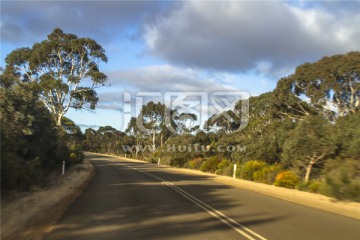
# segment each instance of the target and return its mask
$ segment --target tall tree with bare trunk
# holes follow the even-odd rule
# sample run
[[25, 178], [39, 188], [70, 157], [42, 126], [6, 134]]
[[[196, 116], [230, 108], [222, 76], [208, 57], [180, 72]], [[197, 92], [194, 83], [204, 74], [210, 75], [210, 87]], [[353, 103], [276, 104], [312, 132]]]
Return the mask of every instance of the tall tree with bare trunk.
[[60, 29], [55, 29], [45, 40], [39, 43], [35, 43], [32, 48], [20, 48], [13, 51], [5, 58], [6, 66], [4, 73], [5, 84], [10, 85], [20, 81], [20, 82], [29, 84], [38, 94], [40, 99], [44, 105], [51, 113], [57, 125], [61, 127], [61, 122], [62, 118], [70, 108], [79, 109], [86, 109], [93, 110], [98, 102], [98, 98], [95, 89], [105, 83], [107, 76], [99, 70], [99, 63], [103, 62], [107, 62], [105, 51], [95, 40], [88, 38], [79, 38], [73, 34], [66, 34]]

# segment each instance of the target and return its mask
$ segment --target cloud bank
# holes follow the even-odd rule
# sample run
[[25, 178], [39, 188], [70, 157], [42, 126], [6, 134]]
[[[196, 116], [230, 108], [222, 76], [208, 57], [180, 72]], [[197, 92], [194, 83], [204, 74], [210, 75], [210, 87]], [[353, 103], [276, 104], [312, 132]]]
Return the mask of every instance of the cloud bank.
[[358, 26], [360, 19], [360, 11], [354, 11], [354, 7], [360, 8], [359, 3], [337, 2], [327, 2], [323, 4], [307, 3], [295, 5], [280, 1], [184, 1], [165, 15], [160, 16], [146, 25], [144, 32], [144, 38], [151, 53], [172, 63], [193, 67], [208, 68], [225, 71], [242, 71], [253, 68], [263, 61], [270, 63], [275, 71], [279, 71], [283, 68], [293, 67], [306, 61], [316, 60], [322, 56], [348, 52], [354, 50], [359, 50], [360, 30]]

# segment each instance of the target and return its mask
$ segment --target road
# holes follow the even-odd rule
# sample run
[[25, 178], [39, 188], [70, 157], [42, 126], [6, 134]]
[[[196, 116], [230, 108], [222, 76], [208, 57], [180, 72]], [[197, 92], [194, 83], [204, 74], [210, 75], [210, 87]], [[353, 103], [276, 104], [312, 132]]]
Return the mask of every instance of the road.
[[94, 163], [96, 170], [96, 175], [90, 184], [64, 214], [45, 239], [74, 239], [78, 240], [109, 239], [217, 239], [225, 240], [238, 239], [310, 240], [315, 239], [332, 240], [360, 240], [360, 221], [304, 206], [245, 190], [233, 187], [213, 181], [211, 176], [192, 175], [140, 162], [91, 154], [86, 156]]

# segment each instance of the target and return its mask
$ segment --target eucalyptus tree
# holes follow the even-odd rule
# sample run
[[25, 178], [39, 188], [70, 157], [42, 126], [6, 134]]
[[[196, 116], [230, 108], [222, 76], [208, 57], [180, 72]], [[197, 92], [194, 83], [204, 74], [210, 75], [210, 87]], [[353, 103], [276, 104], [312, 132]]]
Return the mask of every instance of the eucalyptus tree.
[[163, 143], [171, 134], [170, 130], [167, 128], [165, 118], [165, 111], [167, 110], [165, 105], [159, 102], [155, 103], [152, 101], [143, 106], [136, 120], [136, 125], [138, 130], [142, 131], [142, 135], [147, 143], [151, 144], [153, 152], [154, 152], [160, 144], [161, 147]]
[[3, 78], [8, 86], [17, 82], [27, 83], [36, 91], [45, 107], [49, 110], [58, 126], [61, 126], [61, 122], [62, 118], [70, 108], [79, 109], [95, 109], [98, 99], [95, 89], [105, 83], [107, 76], [98, 69], [101, 62], [107, 62], [105, 51], [95, 40], [88, 38], [80, 38], [73, 34], [66, 34], [62, 30], [57, 28], [43, 41], [39, 43], [35, 43], [32, 48], [20, 48], [11, 52], [5, 59], [6, 65]]
[[129, 151], [137, 158], [142, 146], [144, 143], [144, 137], [143, 133], [139, 127], [138, 128], [137, 119], [134, 117], [132, 117], [129, 122], [128, 125], [127, 129], [125, 131], [128, 137], [124, 139], [124, 143], [128, 146], [131, 146], [125, 151]]
[[336, 149], [336, 143], [333, 138], [333, 126], [325, 119], [319, 115], [311, 116], [300, 122], [292, 132], [289, 138], [284, 143], [282, 155], [282, 159], [290, 165], [304, 172], [304, 182], [308, 182], [310, 178], [312, 170], [314, 166], [321, 166], [325, 160], [335, 153]]
[[1, 173], [2, 193], [6, 190], [14, 191], [15, 189], [28, 190], [34, 184], [44, 185], [45, 180], [51, 171], [55, 170], [56, 166], [62, 161], [68, 159], [68, 152], [63, 139], [60, 139], [54, 123], [51, 118], [50, 114], [43, 105], [39, 103], [37, 95], [32, 92], [27, 85], [20, 84], [6, 87], [3, 84], [0, 88], [1, 109], [0, 107], [1, 149]]
[[240, 127], [240, 122], [241, 118], [235, 114], [233, 110], [230, 110], [216, 114], [214, 114], [205, 122], [204, 127], [207, 131], [211, 131], [215, 130], [215, 132], [223, 131], [223, 132], [228, 134], [236, 130]]
[[277, 105], [284, 111], [281, 111], [283, 114], [293, 118], [302, 120], [305, 117], [316, 114], [320, 114], [324, 116], [328, 119], [333, 119], [336, 115], [340, 117], [358, 112], [360, 107], [360, 52], [350, 52], [346, 54], [336, 55], [329, 57], [325, 57], [314, 63], [306, 63], [296, 68], [295, 73], [287, 77], [280, 80], [275, 91], [278, 100]]

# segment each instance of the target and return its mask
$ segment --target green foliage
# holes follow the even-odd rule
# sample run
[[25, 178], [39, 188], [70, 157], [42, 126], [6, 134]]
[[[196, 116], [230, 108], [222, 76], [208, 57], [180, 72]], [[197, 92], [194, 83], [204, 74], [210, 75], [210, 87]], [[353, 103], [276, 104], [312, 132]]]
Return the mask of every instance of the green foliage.
[[203, 158], [198, 157], [196, 158], [195, 158], [191, 160], [187, 163], [187, 167], [191, 169], [199, 170], [201, 166], [201, 165], [204, 160]]
[[311, 180], [310, 182], [306, 182], [302, 181], [297, 184], [296, 189], [300, 190], [301, 191], [306, 191], [314, 193], [318, 193], [321, 186], [322, 186], [323, 182], [320, 180]]
[[360, 159], [360, 111], [356, 113], [342, 118], [341, 118], [336, 122], [335, 127], [335, 133], [333, 139], [337, 144], [338, 148], [338, 155], [343, 158], [347, 158]]
[[227, 133], [237, 130], [240, 126], [241, 119], [239, 115], [241, 112], [236, 109], [232, 110], [230, 110], [222, 112], [218, 114], [215, 114], [208, 119], [205, 123], [205, 129], [210, 130], [217, 131], [221, 131]]
[[181, 157], [175, 157], [170, 160], [170, 165], [172, 166], [179, 167], [183, 167], [186, 163], [187, 161], [188, 160]]
[[313, 165], [318, 165], [325, 161], [327, 157], [334, 153], [336, 149], [336, 145], [331, 137], [332, 131], [332, 126], [330, 123], [320, 116], [313, 116], [306, 118], [298, 124], [290, 137], [285, 142], [283, 148], [282, 159], [286, 165], [297, 168], [298, 172], [303, 172], [305, 176], [303, 181], [308, 182]]
[[257, 182], [265, 183], [269, 184], [273, 184], [278, 173], [282, 171], [283, 169], [281, 165], [279, 164], [275, 164], [273, 165], [267, 165], [262, 168], [258, 170], [253, 173], [253, 180]]
[[[240, 166], [239, 171], [240, 169], [240, 178], [253, 181], [254, 179], [254, 173], [255, 173], [262, 170], [265, 166], [267, 166], [266, 162], [263, 161], [251, 160]], [[257, 175], [259, 175], [258, 173]]]
[[356, 201], [360, 201], [360, 163], [358, 160], [350, 159], [335, 159], [337, 160], [332, 160], [327, 163], [324, 170], [325, 174], [325, 180], [320, 187], [319, 192], [325, 195], [337, 198], [338, 199], [350, 199]]
[[49, 113], [38, 101], [37, 95], [26, 85], [18, 84], [14, 84], [5, 88], [0, 88], [0, 96], [3, 101], [1, 111], [1, 171], [2, 191], [17, 189], [24, 190], [29, 190], [33, 184], [42, 185], [45, 177], [59, 166], [63, 160], [68, 160], [69, 156], [66, 143], [59, 133], [56, 126]]
[[224, 159], [218, 163], [217, 168], [215, 172], [216, 174], [221, 175], [227, 176], [231, 176], [233, 171], [233, 165], [230, 160]]
[[[121, 145], [128, 145], [133, 146], [133, 137], [125, 137], [125, 133], [121, 132], [110, 126], [103, 126], [105, 127], [100, 127], [97, 131], [90, 128], [85, 130], [83, 137], [79, 138], [82, 143], [83, 150], [89, 151], [110, 154], [122, 154], [126, 153], [130, 156], [130, 153], [122, 148]], [[80, 145], [75, 147], [80, 148]]]
[[201, 164], [200, 169], [200, 171], [214, 173], [217, 169], [218, 164], [221, 162], [221, 158], [217, 156], [213, 156], [215, 157], [210, 157], [205, 159], [205, 161]]
[[[225, 159], [222, 159], [221, 156], [211, 156], [213, 157], [208, 157], [202, 160], [201, 163], [199, 170], [204, 172], [215, 173], [221, 175], [225, 175], [230, 176], [232, 173], [232, 164], [229, 160]], [[198, 165], [200, 164], [200, 160], [198, 159], [194, 159], [198, 162], [195, 163]]]
[[[337, 114], [341, 117], [359, 111], [360, 91], [360, 52], [350, 52], [346, 54], [336, 55], [329, 57], [325, 57], [314, 63], [306, 63], [296, 68], [295, 73], [286, 78], [280, 80], [275, 90], [277, 98], [277, 105], [284, 115], [299, 119], [315, 112], [331, 120]], [[329, 101], [337, 108], [336, 113], [327, 109]], [[298, 99], [303, 96], [309, 97], [309, 104]]]
[[69, 156], [70, 165], [72, 165], [79, 164], [83, 162], [85, 158], [84, 152], [82, 150], [82, 146], [80, 144], [76, 144], [70, 147], [70, 158]]
[[[39, 43], [35, 43], [32, 48], [20, 48], [13, 51], [5, 58], [6, 66], [3, 78], [6, 86], [21, 82], [28, 85], [32, 90], [37, 92], [39, 97], [44, 105], [52, 115], [57, 125], [61, 127], [61, 121], [68, 108], [81, 109], [85, 107], [93, 110], [98, 102], [98, 98], [94, 88], [103, 85], [107, 78], [105, 74], [99, 71], [99, 62], [107, 62], [107, 58], [104, 50], [96, 41], [89, 38], [79, 38], [73, 34], [66, 34], [60, 29], [54, 29], [47, 39]], [[81, 81], [88, 78], [92, 83], [92, 87], [81, 86]]]
[[295, 188], [295, 187], [299, 182], [299, 178], [297, 174], [291, 171], [285, 171], [281, 172], [276, 176], [274, 184], [276, 186], [288, 188]]
[[317, 180], [313, 180], [315, 181], [311, 181], [308, 187], [309, 191], [313, 193], [317, 193], [319, 190], [321, 185], [321, 181]]

